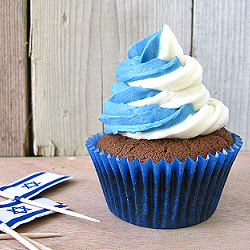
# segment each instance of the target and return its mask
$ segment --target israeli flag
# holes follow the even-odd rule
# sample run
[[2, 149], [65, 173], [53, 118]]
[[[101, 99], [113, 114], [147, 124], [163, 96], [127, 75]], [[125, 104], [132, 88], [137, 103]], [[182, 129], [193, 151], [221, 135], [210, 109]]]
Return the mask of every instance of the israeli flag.
[[[6, 201], [0, 203], [0, 221], [4, 222], [6, 224], [13, 229], [17, 227], [22, 224], [27, 223], [37, 218], [48, 215], [53, 213], [53, 211], [33, 206], [17, 201], [10, 200], [6, 200]], [[40, 203], [67, 209], [66, 205], [61, 203], [55, 202], [46, 198], [44, 198], [40, 196], [33, 199]]]
[[31, 198], [35, 196], [46, 189], [51, 187], [57, 184], [72, 178], [72, 177], [68, 176], [64, 176], [52, 173], [44, 172], [38, 172], [32, 174], [9, 185], [3, 186], [0, 187], [0, 191], [10, 194], [14, 195], [21, 198]]

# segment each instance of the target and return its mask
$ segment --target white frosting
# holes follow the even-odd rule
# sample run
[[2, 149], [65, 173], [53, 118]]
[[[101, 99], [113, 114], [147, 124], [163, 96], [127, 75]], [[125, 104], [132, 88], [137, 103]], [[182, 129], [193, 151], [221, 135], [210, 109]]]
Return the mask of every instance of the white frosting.
[[177, 56], [182, 64], [183, 62], [183, 51], [177, 39], [172, 31], [168, 25], [165, 25], [161, 36], [160, 45], [159, 51], [158, 58], [165, 61], [169, 61], [169, 62], [175, 58]]
[[210, 133], [225, 126], [228, 120], [229, 112], [227, 107], [221, 102], [210, 97], [209, 92], [202, 83], [202, 68], [197, 60], [187, 55], [183, 55], [183, 51], [176, 38], [170, 28], [166, 25], [163, 30], [161, 37], [158, 58], [163, 60], [172, 61], [177, 55], [183, 67], [182, 67], [175, 71], [159, 77], [140, 80], [127, 83], [131, 86], [147, 88], [161, 91], [160, 93], [153, 97], [129, 103], [128, 104], [132, 106], [141, 106], [153, 104], [168, 108], [180, 108], [183, 104], [192, 103], [195, 111], [198, 111], [193, 115], [191, 115], [181, 123], [170, 128], [147, 133], [143, 133], [139, 132], [135, 133], [123, 133], [125, 136], [138, 139], [178, 138], [189, 138], [201, 135], [205, 135]]
[[178, 138], [182, 139], [191, 138], [200, 135], [205, 135], [210, 133], [222, 127], [224, 127], [228, 119], [228, 114], [229, 112], [227, 107], [221, 102], [215, 99], [211, 98], [208, 103], [203, 106], [196, 114], [189, 116], [186, 120], [179, 124], [174, 126], [167, 129], [146, 133], [137, 132], [136, 134], [130, 133], [121, 133], [124, 135], [131, 138], [138, 139], [150, 139], [173, 138]]

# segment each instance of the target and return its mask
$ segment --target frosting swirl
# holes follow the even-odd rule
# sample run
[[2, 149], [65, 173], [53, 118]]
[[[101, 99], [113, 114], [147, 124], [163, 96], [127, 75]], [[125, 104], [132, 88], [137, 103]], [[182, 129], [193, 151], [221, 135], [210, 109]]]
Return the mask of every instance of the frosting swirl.
[[128, 59], [122, 61], [119, 65], [116, 71], [117, 82], [112, 85], [112, 95], [104, 105], [104, 113], [99, 118], [105, 125], [105, 132], [114, 134], [121, 133], [126, 136], [137, 139], [182, 138], [191, 138], [200, 135], [205, 135], [210, 133], [225, 126], [228, 120], [229, 110], [221, 101], [211, 98], [209, 92], [202, 83], [202, 68], [198, 61], [190, 56], [184, 55], [182, 49], [173, 33], [166, 24], [162, 31], [157, 32], [132, 45], [128, 51]]

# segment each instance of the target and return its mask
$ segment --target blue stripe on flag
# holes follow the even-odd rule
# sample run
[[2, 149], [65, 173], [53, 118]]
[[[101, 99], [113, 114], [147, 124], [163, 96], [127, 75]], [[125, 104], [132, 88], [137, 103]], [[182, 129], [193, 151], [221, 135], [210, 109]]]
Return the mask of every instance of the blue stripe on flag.
[[13, 202], [6, 204], [0, 204], [0, 210], [2, 208], [11, 207], [17, 205], [19, 205], [21, 203], [17, 201], [13, 201]]
[[[6, 224], [10, 227], [11, 227], [17, 223], [25, 220], [37, 215], [50, 211], [51, 210], [44, 209], [43, 209], [30, 213], [27, 214], [13, 219], [7, 222]], [[58, 204], [60, 205], [56, 205], [55, 207], [63, 208], [66, 206], [62, 204]]]
[[6, 189], [17, 186], [25, 182], [29, 181], [29, 180], [41, 175], [45, 174], [47, 172], [38, 172], [40, 173], [36, 173], [31, 175], [12, 184], [7, 186], [4, 186], [0, 187], [0, 190], [3, 191]]
[[[15, 206], [20, 204], [21, 203], [23, 202], [17, 201], [16, 200], [5, 204], [0, 204], [0, 209], [3, 208], [5, 208]], [[30, 200], [34, 200], [38, 199], [43, 198], [42, 196], [38, 195], [33, 199]]]
[[57, 179], [47, 183], [27, 193], [26, 193], [19, 197], [24, 198], [32, 197], [34, 196], [40, 192], [41, 192], [46, 189], [60, 182], [61, 182], [66, 179], [71, 178], [68, 176], [65, 176], [61, 177]]

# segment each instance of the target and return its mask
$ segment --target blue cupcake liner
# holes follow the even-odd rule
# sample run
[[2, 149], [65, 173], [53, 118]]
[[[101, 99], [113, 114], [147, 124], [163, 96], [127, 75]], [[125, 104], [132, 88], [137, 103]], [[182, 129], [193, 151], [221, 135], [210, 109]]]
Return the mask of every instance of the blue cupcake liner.
[[225, 149], [221, 152], [217, 152], [215, 156], [209, 154], [206, 159], [200, 156], [194, 161], [188, 157], [183, 163], [176, 159], [169, 165], [163, 158], [157, 165], [150, 159], [144, 163], [140, 163], [138, 158], [131, 162], [128, 161], [127, 157], [120, 159], [116, 156], [111, 157], [109, 153], [105, 153], [96, 148], [97, 143], [104, 133], [102, 132], [94, 135], [89, 138], [86, 143], [87, 148], [96, 170], [108, 206], [111, 212], [123, 220], [136, 225], [152, 228], [179, 228], [191, 226], [202, 222], [208, 219], [215, 211], [228, 175], [231, 167], [242, 145], [242, 141], [239, 136], [232, 134], [234, 138], [234, 145], [229, 150]]

